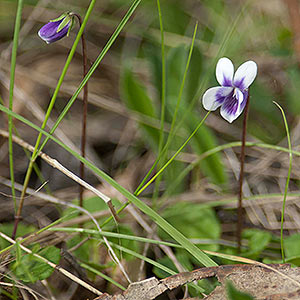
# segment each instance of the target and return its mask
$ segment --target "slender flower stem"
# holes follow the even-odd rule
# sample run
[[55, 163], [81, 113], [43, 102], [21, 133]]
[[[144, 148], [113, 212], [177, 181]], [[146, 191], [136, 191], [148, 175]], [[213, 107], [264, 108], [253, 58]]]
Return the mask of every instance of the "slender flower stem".
[[244, 167], [245, 153], [246, 133], [247, 129], [247, 122], [249, 109], [250, 95], [250, 91], [248, 91], [248, 98], [246, 104], [244, 115], [243, 125], [242, 138], [241, 153], [240, 160], [240, 164], [239, 185], [238, 206], [238, 212], [237, 233], [238, 251], [240, 254], [241, 248], [241, 235], [243, 227], [243, 208], [242, 204], [243, 192]]
[[162, 150], [160, 151], [156, 160], [134, 193], [135, 196], [143, 186], [156, 166], [158, 162], [166, 152], [173, 138], [176, 133], [176, 130], [174, 131], [177, 115], [182, 97], [183, 91], [188, 70], [194, 46], [198, 24], [197, 22], [194, 29], [194, 32], [190, 49], [186, 66], [185, 70], [181, 84], [179, 94], [177, 100], [176, 106], [172, 120], [170, 131], [166, 142]]
[[[59, 91], [64, 79], [69, 66], [74, 55], [82, 34], [85, 26], [96, 2], [96, 0], [91, 0], [90, 5], [87, 11], [83, 24], [80, 29], [77, 35], [69, 54], [66, 62], [63, 69], [55, 90], [52, 97], [46, 113], [45, 118], [42, 125], [41, 124], [41, 129], [44, 130], [51, 113], [52, 109], [54, 105]], [[43, 134], [40, 132], [36, 141], [35, 148], [28, 166], [24, 181], [23, 188], [20, 199], [19, 207], [15, 216], [15, 222], [12, 236], [13, 240], [15, 237], [19, 221], [20, 220], [26, 192], [29, 182], [33, 168], [34, 162], [38, 155], [41, 150], [39, 147]]]
[[[83, 111], [82, 124], [81, 145], [81, 156], [85, 158], [86, 150], [85, 152], [86, 144], [86, 136], [87, 118], [88, 96], [88, 83], [86, 83], [83, 89], [84, 94], [83, 95]], [[83, 66], [83, 77], [84, 79], [87, 73], [87, 54], [85, 36], [83, 31], [81, 38], [82, 44]], [[84, 189], [80, 184], [79, 189], [79, 206], [83, 208], [83, 193]], [[80, 177], [83, 181], [85, 176], [85, 172], [84, 163], [80, 162]], [[82, 19], [80, 15], [75, 13], [71, 13], [71, 15], [73, 15], [77, 17], [80, 26], [81, 28], [82, 23]]]

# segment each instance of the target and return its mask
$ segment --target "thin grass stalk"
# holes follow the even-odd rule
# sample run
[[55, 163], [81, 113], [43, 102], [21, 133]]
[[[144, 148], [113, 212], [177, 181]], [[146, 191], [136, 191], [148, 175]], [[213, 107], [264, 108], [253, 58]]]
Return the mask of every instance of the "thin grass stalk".
[[[15, 74], [17, 54], [19, 35], [21, 24], [23, 4], [23, 0], [18, 0], [18, 3], [16, 15], [15, 25], [13, 41], [11, 60], [10, 84], [9, 89], [9, 108], [12, 112], [13, 108], [14, 83], [15, 78]], [[14, 175], [13, 149], [13, 143], [12, 139], [13, 129], [13, 121], [12, 116], [8, 115], [8, 120], [9, 142], [9, 162], [10, 176], [12, 184], [11, 188], [14, 205], [15, 214], [17, 209], [16, 198], [14, 182], [15, 182]]]
[[241, 250], [241, 238], [243, 227], [243, 208], [242, 204], [243, 194], [243, 187], [244, 171], [245, 149], [246, 138], [247, 126], [247, 122], [249, 110], [250, 95], [250, 91], [248, 91], [248, 97], [245, 108], [243, 122], [241, 151], [240, 160], [240, 166], [239, 183], [238, 204], [238, 211], [237, 232], [238, 254]]
[[[38, 166], [36, 163], [34, 163], [33, 168], [33, 169], [35, 173], [39, 179], [41, 183], [42, 184], [46, 182], [46, 180], [43, 175]], [[22, 148], [25, 154], [28, 159], [29, 161], [31, 157], [31, 156], [30, 152], [25, 148], [23, 146]], [[16, 127], [14, 125], [13, 127], [15, 136], [19, 138], [21, 138], [21, 137]], [[44, 187], [46, 191], [46, 193], [50, 195], [51, 193], [51, 191], [47, 184]], [[1, 133], [1, 128], [0, 131]], [[13, 139], [13, 136], [12, 137]]]
[[288, 189], [291, 173], [292, 167], [292, 149], [290, 137], [288, 124], [286, 118], [284, 111], [280, 105], [277, 102], [273, 101], [274, 104], [280, 109], [283, 119], [286, 131], [288, 143], [289, 153], [289, 167], [286, 182], [284, 194], [282, 207], [281, 218], [281, 227], [280, 234], [281, 254], [283, 263], [285, 263], [284, 247], [283, 240], [283, 234], [284, 216], [285, 208]]
[[[34, 164], [33, 168], [36, 174], [40, 180], [41, 183], [45, 182], [45, 179], [39, 169], [37, 165], [38, 164]], [[17, 129], [14, 124], [12, 124], [13, 128], [13, 130], [15, 134], [19, 139], [20, 137], [20, 136], [17, 130]], [[24, 147], [23, 149], [25, 154], [28, 159], [29, 161], [31, 156], [30, 153]], [[51, 192], [47, 185], [45, 185], [46, 192], [49, 194], [51, 194]], [[0, 104], [4, 105], [4, 102], [0, 94]], [[9, 138], [13, 139], [13, 134], [11, 133], [9, 133]], [[14, 180], [11, 179], [12, 183], [13, 187], [14, 185]], [[15, 206], [15, 202], [14, 200], [14, 204]], [[1, 133], [1, 128], [0, 131]], [[13, 193], [12, 196], [13, 198]]]
[[211, 111], [207, 112], [203, 119], [201, 121], [192, 133], [186, 140], [183, 144], [175, 153], [167, 162], [157, 173], [157, 174], [152, 177], [139, 191], [137, 194], [138, 196], [143, 191], [159, 176], [170, 164], [178, 155], [183, 149], [194, 135], [195, 135], [198, 130], [203, 124], [210, 113], [210, 112]]
[[87, 270], [92, 273], [96, 274], [96, 275], [101, 277], [108, 282], [114, 285], [120, 289], [124, 291], [127, 289], [119, 283], [117, 282], [112, 278], [103, 273], [89, 265], [82, 262], [79, 265], [86, 270]]
[[184, 73], [180, 88], [179, 94], [177, 100], [175, 109], [171, 125], [170, 132], [168, 137], [167, 144], [171, 141], [174, 136], [174, 133], [173, 133], [175, 125], [177, 118], [177, 116], [182, 98], [184, 88], [185, 84], [186, 78], [188, 71], [192, 55], [197, 32], [198, 22], [196, 22], [193, 34], [192, 41], [190, 48], [188, 57]]
[[[81, 27], [77, 35], [61, 74], [47, 110], [44, 121], [41, 127], [41, 130], [45, 128], [56, 100], [59, 91], [64, 79], [69, 66], [74, 55], [78, 44], [80, 40], [87, 22], [95, 4], [97, 0], [91, 0], [90, 4], [88, 9]], [[26, 190], [28, 186], [32, 171], [34, 162], [38, 155], [39, 151], [39, 147], [42, 137], [42, 133], [40, 132], [36, 141], [35, 148], [30, 160], [23, 185], [23, 189], [21, 194], [19, 206], [17, 212], [15, 216], [15, 222], [12, 237], [14, 240], [16, 233], [17, 229], [21, 216], [23, 206], [26, 193]]]
[[[87, 118], [88, 96], [88, 83], [86, 83], [83, 89], [83, 106], [82, 110], [83, 110], [82, 122], [81, 143], [81, 153], [82, 157], [86, 157], [86, 136]], [[83, 79], [84, 79], [87, 73], [87, 50], [84, 32], [83, 32], [81, 37], [82, 45], [83, 67]], [[79, 189], [79, 206], [83, 208], [83, 195], [84, 189], [80, 184]], [[84, 165], [81, 161], [80, 163], [80, 177], [83, 181], [85, 177], [85, 170]], [[80, 15], [76, 13], [72, 13], [72, 15], [76, 16], [78, 20], [80, 27], [82, 26], [82, 19]]]
[[[166, 88], [166, 66], [164, 38], [164, 32], [162, 14], [161, 9], [160, 0], [157, 0], [157, 7], [158, 11], [160, 28], [161, 38], [161, 46], [162, 68], [162, 84], [161, 105], [161, 118], [159, 139], [158, 152], [158, 159], [157, 157], [158, 164], [158, 168], [160, 168], [160, 165], [164, 162], [159, 159], [163, 147], [164, 137], [164, 132], [165, 110]], [[153, 206], [155, 209], [157, 204], [156, 202], [158, 195], [161, 178], [161, 176], [159, 176], [156, 182], [153, 197], [154, 203], [153, 201]]]
[[172, 120], [170, 131], [169, 135], [165, 146], [158, 156], [156, 160], [142, 181], [139, 185], [135, 192], [135, 196], [136, 195], [145, 183], [154, 169], [162, 155], [168, 150], [168, 147], [175, 133], [173, 133], [175, 124], [177, 117], [177, 115], [182, 97], [183, 91], [188, 70], [193, 50], [195, 41], [198, 23], [198, 21], [195, 26], [194, 32], [191, 45], [187, 62], [185, 70], [181, 84], [179, 94], [178, 96], [174, 114]]

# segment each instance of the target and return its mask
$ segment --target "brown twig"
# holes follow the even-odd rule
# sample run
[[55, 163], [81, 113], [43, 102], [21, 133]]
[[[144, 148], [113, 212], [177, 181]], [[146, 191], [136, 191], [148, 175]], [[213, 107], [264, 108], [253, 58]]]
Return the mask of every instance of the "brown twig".
[[241, 150], [240, 163], [239, 187], [238, 204], [238, 213], [237, 230], [237, 234], [238, 250], [239, 254], [241, 250], [241, 235], [243, 227], [243, 205], [242, 207], [243, 190], [244, 168], [245, 152], [246, 133], [247, 129], [247, 121], [249, 109], [250, 96], [250, 92], [248, 90], [248, 96], [245, 108], [243, 123], [242, 140]]

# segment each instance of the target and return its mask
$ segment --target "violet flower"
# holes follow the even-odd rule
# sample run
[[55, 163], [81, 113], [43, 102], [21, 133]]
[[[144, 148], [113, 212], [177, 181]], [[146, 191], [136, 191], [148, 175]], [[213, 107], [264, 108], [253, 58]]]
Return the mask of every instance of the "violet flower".
[[57, 18], [58, 19], [51, 20], [39, 30], [38, 34], [47, 44], [55, 42], [63, 38], [64, 36], [69, 35], [69, 33], [73, 25], [73, 17], [71, 13], [64, 13], [64, 14]]
[[257, 74], [257, 64], [253, 61], [247, 61], [240, 66], [234, 74], [234, 67], [230, 59], [223, 57], [218, 62], [216, 68], [216, 76], [217, 80], [221, 86], [219, 87], [213, 87], [207, 90], [204, 94], [202, 100], [203, 105], [206, 110], [213, 111], [220, 107], [221, 107], [220, 112], [222, 117], [226, 120], [231, 123], [243, 112], [248, 98], [248, 89], [254, 80]]

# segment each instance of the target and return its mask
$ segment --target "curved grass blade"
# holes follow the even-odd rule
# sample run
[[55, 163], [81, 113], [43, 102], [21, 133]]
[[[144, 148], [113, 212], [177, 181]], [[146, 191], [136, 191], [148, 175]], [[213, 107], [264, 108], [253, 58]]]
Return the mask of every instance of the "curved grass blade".
[[288, 189], [291, 174], [292, 164], [292, 149], [289, 131], [289, 129], [285, 114], [283, 109], [277, 102], [273, 101], [274, 104], [280, 109], [283, 119], [286, 131], [288, 143], [289, 151], [289, 166], [288, 173], [286, 181], [285, 189], [284, 194], [282, 207], [281, 218], [281, 227], [280, 234], [281, 248], [281, 252], [283, 263], [285, 263], [284, 249], [283, 240], [283, 229], [284, 217], [285, 207]]

